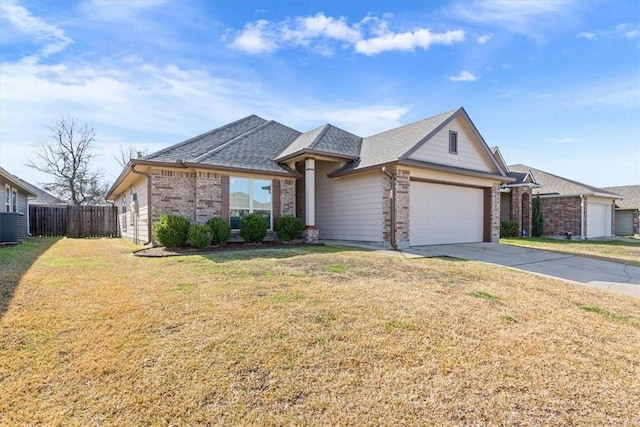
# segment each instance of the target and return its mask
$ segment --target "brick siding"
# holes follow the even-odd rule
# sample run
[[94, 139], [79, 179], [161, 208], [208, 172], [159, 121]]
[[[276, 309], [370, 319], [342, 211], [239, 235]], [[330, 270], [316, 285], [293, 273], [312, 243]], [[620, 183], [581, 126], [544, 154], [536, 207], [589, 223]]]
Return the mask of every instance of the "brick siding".
[[[224, 174], [206, 171], [180, 171], [161, 169], [152, 169], [150, 173], [151, 178], [153, 213], [152, 221], [156, 221], [161, 213], [167, 213], [184, 216], [193, 222], [203, 223], [211, 217], [222, 217], [222, 178]], [[296, 190], [295, 179], [281, 179], [280, 201], [281, 215], [287, 214], [296, 215]]]
[[[543, 234], [549, 236], [565, 236], [567, 232], [571, 232], [574, 237], [580, 237], [581, 233], [581, 201], [579, 197], [574, 196], [572, 197], [555, 197], [541, 198], [541, 204], [544, 221], [544, 227]], [[584, 217], [585, 224], [587, 220], [585, 208]], [[586, 237], [586, 228], [584, 231]]]
[[391, 210], [390, 193], [392, 180], [388, 176], [384, 175], [383, 180], [383, 239], [386, 244], [391, 245], [391, 227], [395, 225], [396, 241], [397, 247], [401, 249], [409, 247], [410, 243], [410, 171], [399, 169], [393, 167], [388, 169], [388, 172], [396, 176], [395, 183], [395, 224], [392, 226], [391, 217]]

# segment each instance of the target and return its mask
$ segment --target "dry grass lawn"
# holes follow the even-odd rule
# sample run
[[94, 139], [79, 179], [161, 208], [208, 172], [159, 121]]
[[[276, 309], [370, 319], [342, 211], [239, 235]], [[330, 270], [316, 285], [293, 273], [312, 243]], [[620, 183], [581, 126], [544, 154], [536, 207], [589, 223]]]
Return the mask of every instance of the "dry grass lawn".
[[0, 425], [505, 425], [639, 425], [640, 418], [640, 300], [479, 263], [438, 259], [412, 260], [327, 247], [250, 251], [233, 254], [147, 259], [132, 256], [133, 245], [123, 240], [64, 240], [29, 240], [31, 252], [53, 245], [30, 265], [24, 248], [0, 248], [0, 277], [11, 298], [0, 318]]
[[627, 239], [623, 241], [621, 240], [577, 240], [543, 238], [516, 238], [500, 239], [501, 243], [505, 244], [549, 250], [566, 253], [597, 258], [640, 266], [640, 240]]

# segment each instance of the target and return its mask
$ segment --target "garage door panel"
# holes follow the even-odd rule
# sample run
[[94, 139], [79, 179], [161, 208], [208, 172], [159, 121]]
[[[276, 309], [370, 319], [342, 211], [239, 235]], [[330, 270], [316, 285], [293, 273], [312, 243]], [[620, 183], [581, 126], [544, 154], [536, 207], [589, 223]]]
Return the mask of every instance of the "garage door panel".
[[615, 221], [616, 227], [615, 234], [622, 236], [629, 236], [634, 234], [633, 229], [633, 211], [629, 210], [623, 211], [616, 211], [615, 216]]
[[602, 204], [592, 203], [587, 203], [587, 238], [593, 238], [602, 237], [611, 235], [611, 206]]
[[440, 184], [416, 182], [412, 182], [410, 194], [410, 244], [415, 246], [420, 245], [458, 243], [481, 242], [484, 236], [484, 193], [483, 189]]

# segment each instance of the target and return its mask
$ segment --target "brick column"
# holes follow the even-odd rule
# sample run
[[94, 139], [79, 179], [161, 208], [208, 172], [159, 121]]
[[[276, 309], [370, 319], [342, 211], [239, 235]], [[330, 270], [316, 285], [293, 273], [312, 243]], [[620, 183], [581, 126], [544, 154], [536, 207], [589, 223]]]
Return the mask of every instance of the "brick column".
[[195, 220], [199, 223], [203, 223], [213, 217], [221, 217], [221, 175], [211, 172], [196, 172], [195, 189], [196, 200], [195, 215]]

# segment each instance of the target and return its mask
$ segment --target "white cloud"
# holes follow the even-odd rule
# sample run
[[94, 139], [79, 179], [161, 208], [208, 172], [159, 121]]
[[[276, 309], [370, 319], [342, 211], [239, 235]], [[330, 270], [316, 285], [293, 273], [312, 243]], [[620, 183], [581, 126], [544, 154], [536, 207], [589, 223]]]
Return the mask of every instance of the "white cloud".
[[593, 32], [580, 32], [578, 35], [578, 37], [583, 38], [589, 40], [594, 40], [599, 37], [597, 35], [597, 34]]
[[478, 39], [476, 39], [479, 44], [484, 44], [493, 38], [493, 34], [485, 34], [487, 35], [483, 35], [476, 38]]
[[441, 33], [433, 33], [428, 29], [420, 29], [412, 32], [391, 33], [357, 42], [355, 47], [357, 52], [367, 55], [373, 55], [388, 51], [412, 51], [417, 48], [428, 49], [432, 44], [447, 45], [451, 45], [464, 40], [465, 34], [463, 30], [454, 30]]
[[[7, 0], [0, 3], [0, 10], [4, 18], [12, 24], [18, 30], [33, 37], [39, 42], [43, 43], [44, 46], [37, 56], [46, 57], [62, 51], [68, 46], [73, 43], [73, 40], [65, 34], [64, 30], [56, 26], [52, 25], [37, 17], [35, 17], [25, 8], [21, 6], [16, 2], [11, 0]], [[35, 60], [38, 58], [28, 56], [27, 60]]]
[[558, 20], [563, 19], [565, 24], [571, 17], [569, 8], [575, 6], [575, 2], [564, 0], [540, 0], [520, 1], [508, 0], [476, 1], [459, 0], [448, 8], [449, 15], [472, 22], [498, 26], [513, 32], [524, 34], [538, 40], [544, 40], [543, 29], [554, 27]]
[[254, 54], [259, 53], [266, 53], [275, 51], [277, 47], [274, 34], [268, 29], [268, 21], [264, 20], [260, 20], [253, 23], [248, 23], [235, 39], [229, 46], [235, 49]]
[[346, 22], [346, 18], [342, 17], [336, 20], [332, 17], [328, 17], [321, 13], [314, 16], [297, 18], [295, 22], [295, 27], [292, 31], [285, 27], [284, 32], [286, 38], [295, 40], [302, 43], [306, 40], [316, 38], [324, 38], [353, 43], [357, 41], [361, 38], [361, 34], [359, 30], [349, 26]]
[[474, 82], [478, 80], [478, 76], [468, 71], [464, 70], [463, 70], [456, 76], [450, 76], [449, 79], [451, 81], [457, 81]]
[[401, 32], [391, 32], [387, 21], [374, 16], [367, 16], [357, 23], [349, 26], [346, 17], [334, 18], [320, 13], [313, 16], [299, 17], [281, 22], [273, 22], [262, 20], [246, 24], [243, 29], [237, 32], [230, 31], [232, 42], [227, 46], [252, 54], [270, 52], [285, 48], [304, 46], [326, 56], [332, 55], [334, 43], [339, 41], [342, 47], [352, 47], [356, 52], [366, 55], [373, 55], [388, 51], [411, 51], [417, 48], [428, 49], [432, 44], [449, 45], [463, 41], [465, 37], [464, 31], [459, 29], [436, 33], [427, 28], [419, 28], [413, 31]]

